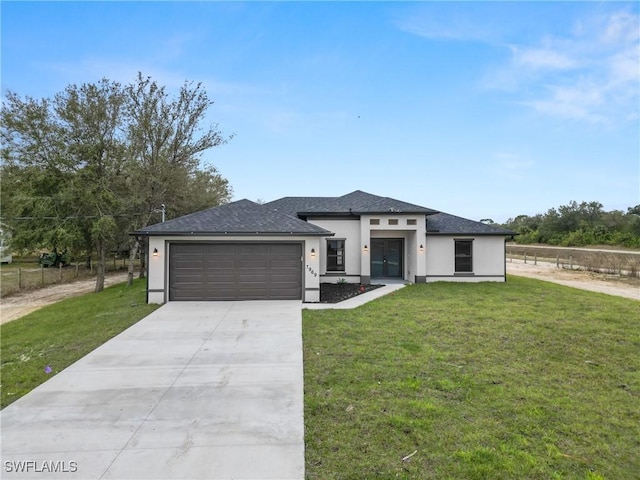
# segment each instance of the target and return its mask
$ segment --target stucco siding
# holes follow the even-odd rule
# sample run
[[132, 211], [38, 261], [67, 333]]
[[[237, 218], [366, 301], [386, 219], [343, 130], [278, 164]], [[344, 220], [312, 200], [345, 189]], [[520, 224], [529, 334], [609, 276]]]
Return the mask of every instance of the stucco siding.
[[[505, 281], [505, 265], [504, 236], [438, 236], [427, 236], [425, 253], [426, 259], [427, 281], [438, 281], [445, 280], [466, 282], [487, 281]], [[455, 272], [455, 239], [473, 241], [473, 252], [472, 259], [473, 265], [472, 272], [468, 274], [459, 274]]]
[[[359, 276], [361, 268], [360, 239], [360, 224], [359, 220], [331, 220], [309, 219], [309, 223], [311, 223], [334, 233], [334, 237], [328, 237], [320, 240], [320, 271], [321, 275], [336, 276], [335, 282], [338, 277], [344, 278], [349, 282], [348, 276]], [[326, 259], [327, 257], [327, 240], [334, 239], [345, 239], [345, 272], [328, 272]]]

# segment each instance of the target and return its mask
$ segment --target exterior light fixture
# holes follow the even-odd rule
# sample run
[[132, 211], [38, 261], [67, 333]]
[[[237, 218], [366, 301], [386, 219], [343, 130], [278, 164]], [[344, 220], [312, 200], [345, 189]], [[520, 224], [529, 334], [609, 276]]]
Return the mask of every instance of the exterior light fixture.
[[315, 257], [315, 255], [316, 253], [314, 248], [312, 248], [310, 254], [311, 252], [311, 257]]
[[368, 245], [365, 244], [363, 248], [363, 250], [366, 254], [368, 251]]
[[156, 248], [154, 248], [153, 252], [153, 256], [156, 257], [158, 256], [158, 249]]
[[422, 252], [424, 252], [424, 247], [422, 243], [419, 247], [419, 251]]

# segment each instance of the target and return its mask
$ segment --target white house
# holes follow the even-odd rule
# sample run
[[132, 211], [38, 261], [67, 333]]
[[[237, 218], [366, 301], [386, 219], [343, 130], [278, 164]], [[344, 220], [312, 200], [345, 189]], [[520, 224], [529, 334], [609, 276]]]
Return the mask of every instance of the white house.
[[365, 284], [395, 279], [418, 283], [438, 281], [506, 281], [505, 240], [515, 232], [393, 199], [356, 191], [340, 197], [286, 197], [262, 205], [246, 200], [237, 201], [147, 227], [131, 234], [148, 237], [148, 302], [153, 303], [187, 300], [299, 299], [307, 302], [319, 302], [321, 283], [342, 281]]

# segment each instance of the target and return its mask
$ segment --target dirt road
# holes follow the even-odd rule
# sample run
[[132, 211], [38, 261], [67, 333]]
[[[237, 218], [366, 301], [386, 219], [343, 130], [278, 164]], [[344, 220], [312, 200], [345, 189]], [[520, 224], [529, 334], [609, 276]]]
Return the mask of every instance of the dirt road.
[[[0, 300], [0, 324], [14, 320], [43, 307], [57, 302], [63, 299], [92, 292], [95, 287], [95, 278], [87, 280], [83, 280], [70, 283], [54, 285], [37, 290], [27, 291], [23, 293], [14, 295]], [[105, 279], [105, 286], [127, 281], [127, 272], [122, 272], [108, 275]]]
[[555, 263], [539, 262], [536, 266], [530, 261], [526, 264], [521, 260], [514, 259], [507, 261], [507, 273], [510, 274], [539, 279], [552, 282], [571, 287], [628, 298], [640, 301], [640, 286], [629, 284], [619, 280], [617, 276], [610, 276], [575, 270], [569, 270], [556, 267]]

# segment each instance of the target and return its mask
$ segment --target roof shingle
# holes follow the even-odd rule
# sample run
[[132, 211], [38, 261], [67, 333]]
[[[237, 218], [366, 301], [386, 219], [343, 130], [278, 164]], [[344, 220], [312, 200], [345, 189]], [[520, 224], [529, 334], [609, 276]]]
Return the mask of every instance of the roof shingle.
[[271, 208], [245, 199], [187, 215], [146, 227], [133, 233], [140, 235], [166, 235], [170, 234], [185, 235], [205, 234], [224, 235], [236, 234], [243, 235], [260, 234], [264, 235], [287, 234], [316, 235], [328, 236], [333, 234], [322, 228], [281, 212], [276, 211]]
[[266, 205], [291, 215], [297, 214], [304, 216], [320, 215], [369, 214], [401, 213], [410, 214], [415, 213], [429, 215], [438, 211], [387, 197], [382, 197], [358, 190], [340, 197], [287, 197], [267, 203]]
[[438, 213], [427, 217], [427, 235], [442, 234], [442, 235], [459, 234], [486, 235], [502, 235], [506, 236], [515, 235], [518, 233], [493, 225], [488, 225], [481, 222], [471, 220], [442, 212]]

